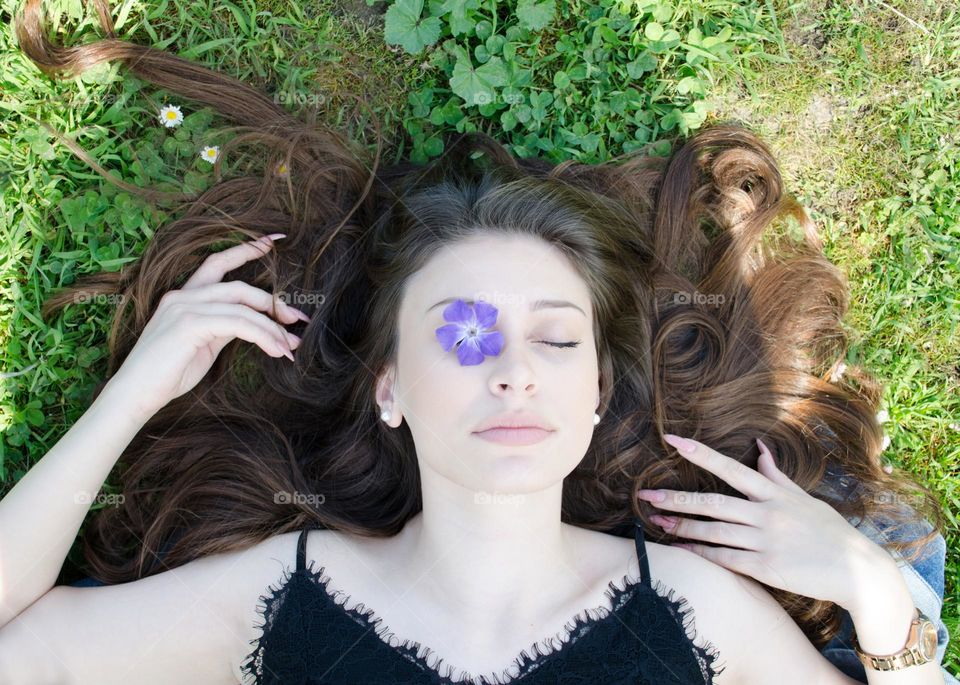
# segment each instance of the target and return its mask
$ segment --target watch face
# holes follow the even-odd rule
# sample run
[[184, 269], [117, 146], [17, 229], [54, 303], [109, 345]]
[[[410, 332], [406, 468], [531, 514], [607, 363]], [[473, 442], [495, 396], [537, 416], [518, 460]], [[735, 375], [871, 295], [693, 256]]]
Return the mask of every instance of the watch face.
[[933, 623], [927, 622], [921, 626], [922, 630], [920, 645], [921, 651], [927, 659], [933, 659], [935, 655], [938, 642], [937, 635], [937, 630]]

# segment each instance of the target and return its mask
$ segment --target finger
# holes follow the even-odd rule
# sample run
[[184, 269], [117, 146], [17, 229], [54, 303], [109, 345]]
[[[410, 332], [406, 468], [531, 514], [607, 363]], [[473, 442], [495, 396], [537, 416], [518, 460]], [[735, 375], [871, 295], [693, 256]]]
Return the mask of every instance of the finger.
[[273, 241], [286, 236], [282, 234], [272, 234], [253, 241], [249, 241], [214, 253], [208, 256], [193, 275], [187, 280], [182, 289], [189, 289], [221, 281], [226, 273], [241, 266], [247, 262], [264, 256], [273, 245]]
[[212, 338], [206, 342], [220, 349], [235, 339], [241, 339], [254, 344], [272, 357], [287, 356], [292, 359], [293, 355], [289, 348], [275, 335], [266, 327], [253, 322], [241, 316], [231, 315], [205, 314], [203, 323], [204, 328]]
[[[672, 543], [671, 546], [682, 547], [718, 565], [726, 568], [742, 576], [750, 578], [762, 584], [777, 588], [789, 590], [789, 583], [777, 569], [764, 561], [761, 553], [748, 550], [740, 550], [721, 546], [717, 547], [696, 543]], [[761, 587], [750, 587], [748, 584], [747, 589], [752, 592], [757, 591], [768, 592]]]
[[[777, 486], [763, 475], [734, 459], [722, 454], [698, 441], [665, 433], [662, 438], [669, 444], [676, 448], [679, 454], [690, 461], [719, 477], [738, 491], [754, 500], [763, 501], [770, 499], [776, 495]], [[693, 448], [687, 451], [688, 445]]]
[[744, 549], [757, 551], [763, 547], [760, 532], [756, 527], [743, 525], [722, 521], [704, 521], [680, 517], [666, 517], [655, 515], [650, 519], [667, 532], [678, 537], [703, 541]]
[[232, 318], [242, 320], [261, 329], [270, 336], [284, 349], [293, 349], [301, 343], [300, 338], [287, 331], [273, 319], [242, 304], [220, 303], [204, 303], [200, 304], [183, 304], [184, 312], [197, 314], [205, 325], [208, 317], [218, 316], [222, 318]]
[[758, 462], [758, 471], [772, 481], [784, 487], [797, 492], [806, 492], [800, 486], [793, 481], [777, 467], [772, 453], [765, 443], [759, 438], [755, 438], [761, 453]]
[[[753, 525], [757, 525], [758, 520], [757, 503], [742, 498], [713, 493], [686, 492], [664, 489], [657, 490], [640, 490], [638, 497], [660, 509], [690, 514], [704, 515], [715, 519]], [[663, 499], [656, 499], [654, 493], [663, 493]]]
[[753, 551], [736, 549], [725, 547], [716, 547], [695, 543], [672, 543], [672, 546], [681, 547], [718, 565], [740, 574], [756, 578], [756, 561], [757, 553]]
[[289, 305], [281, 299], [275, 299], [273, 294], [242, 281], [230, 281], [213, 283], [200, 288], [195, 288], [185, 291], [171, 291], [175, 299], [184, 303], [217, 302], [240, 303], [258, 311], [267, 312], [285, 322], [289, 324], [299, 321], [309, 321], [309, 315]]

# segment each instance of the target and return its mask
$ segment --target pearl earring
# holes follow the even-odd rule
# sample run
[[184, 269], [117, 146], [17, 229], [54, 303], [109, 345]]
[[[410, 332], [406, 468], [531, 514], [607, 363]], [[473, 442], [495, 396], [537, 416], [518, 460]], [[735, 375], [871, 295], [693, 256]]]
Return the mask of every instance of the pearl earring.
[[390, 412], [386, 410], [384, 410], [381, 414], [380, 416], [383, 421], [387, 422], [390, 420], [390, 416], [391, 416]]
[[596, 425], [600, 422], [600, 415], [597, 413], [594, 414], [594, 418], [593, 422], [595, 426]]

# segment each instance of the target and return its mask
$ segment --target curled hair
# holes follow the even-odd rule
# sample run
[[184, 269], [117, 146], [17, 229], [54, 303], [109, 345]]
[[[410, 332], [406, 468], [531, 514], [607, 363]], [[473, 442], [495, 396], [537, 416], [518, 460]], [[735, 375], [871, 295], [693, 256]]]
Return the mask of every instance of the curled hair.
[[[118, 458], [123, 504], [94, 514], [84, 534], [84, 555], [92, 575], [110, 584], [142, 578], [206, 555], [239, 549], [310, 523], [362, 536], [394, 536], [422, 506], [415, 447], [406, 423], [392, 430], [378, 420], [374, 380], [397, 356], [397, 314], [405, 283], [439, 248], [484, 231], [537, 236], [567, 256], [591, 289], [603, 417], [582, 460], [563, 482], [562, 519], [575, 526], [622, 534], [639, 515], [651, 540], [672, 539], [648, 520], [653, 508], [634, 497], [640, 487], [743, 495], [681, 457], [661, 439], [664, 432], [691, 436], [754, 469], [758, 464], [757, 435], [775, 451], [779, 468], [806, 491], [828, 502], [851, 521], [881, 515], [903, 526], [923, 514], [936, 525], [926, 538], [884, 543], [887, 548], [916, 553], [943, 527], [939, 499], [903, 471], [889, 476], [880, 465], [883, 433], [876, 420], [881, 386], [866, 370], [853, 366], [837, 379], [835, 372], [848, 347], [842, 320], [849, 304], [849, 287], [842, 272], [826, 259], [810, 217], [784, 189], [777, 165], [766, 144], [740, 123], [715, 123], [676, 143], [667, 157], [631, 153], [597, 165], [515, 158], [498, 142], [481, 132], [448, 137], [444, 154], [433, 162], [381, 164], [382, 137], [373, 153], [331, 129], [293, 116], [257, 89], [161, 50], [116, 40], [105, 1], [94, 0], [106, 38], [73, 48], [52, 45], [42, 27], [39, 0], [28, 0], [15, 29], [23, 51], [50, 77], [71, 77], [98, 63], [116, 60], [138, 78], [216, 110], [238, 126], [215, 164], [216, 184], [194, 197], [137, 191], [154, 202], [182, 201], [180, 217], [159, 228], [141, 256], [119, 272], [89, 274], [43, 303], [46, 318], [73, 301], [75, 292], [122, 295], [109, 334], [108, 379], [120, 367], [166, 291], [177, 288], [217, 246], [280, 231], [289, 236], [264, 258], [242, 265], [229, 276], [287, 297], [313, 317], [294, 332], [303, 338], [293, 366], [237, 339], [227, 346], [194, 391], [174, 400], [153, 416]], [[816, 645], [823, 646], [840, 628], [838, 606], [767, 587]], [[830, 498], [819, 489], [832, 468], [858, 484], [847, 496]], [[222, 180], [220, 160], [233, 154], [246, 163], [244, 172]], [[282, 160], [290, 173], [273, 173]]]

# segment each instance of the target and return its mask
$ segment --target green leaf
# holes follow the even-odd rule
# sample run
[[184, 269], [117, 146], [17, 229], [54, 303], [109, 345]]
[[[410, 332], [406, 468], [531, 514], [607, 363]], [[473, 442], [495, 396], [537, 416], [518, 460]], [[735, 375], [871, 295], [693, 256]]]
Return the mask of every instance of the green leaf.
[[490, 21], [482, 20], [477, 22], [474, 28], [476, 35], [479, 39], [484, 41], [492, 35], [493, 27]]
[[431, 157], [435, 157], [439, 155], [443, 152], [443, 142], [441, 138], [436, 136], [434, 136], [424, 141], [423, 149], [426, 154]]
[[457, 60], [450, 81], [451, 90], [465, 101], [468, 105], [481, 105], [493, 102], [496, 95], [496, 88], [505, 85], [507, 81], [507, 74], [502, 58], [492, 56], [488, 62], [475, 69], [467, 56], [460, 55]]
[[684, 121], [681, 110], [673, 107], [665, 116], [661, 117], [660, 122], [661, 128], [666, 131], [672, 130]]
[[25, 411], [25, 417], [30, 424], [36, 426], [40, 426], [44, 420], [44, 415], [41, 410], [31, 407]]
[[659, 41], [664, 33], [664, 29], [662, 25], [657, 22], [650, 22], [645, 27], [644, 34], [648, 40], [655, 41]]
[[689, 76], [680, 80], [677, 84], [676, 89], [678, 93], [684, 95], [689, 93], [704, 94], [704, 90], [702, 82], [696, 77]]
[[458, 124], [465, 116], [460, 101], [455, 97], [450, 97], [444, 105], [439, 110], [440, 118], [436, 125], [451, 124]]
[[439, 106], [432, 108], [429, 117], [429, 122], [438, 127], [444, 123], [444, 115], [443, 108]]
[[522, 90], [508, 86], [503, 88], [500, 94], [500, 100], [504, 103], [511, 106], [523, 104], [525, 100], [524, 93]]
[[486, 41], [485, 46], [488, 52], [492, 55], [500, 54], [503, 50], [506, 41], [504, 37], [498, 34], [490, 36]]
[[491, 58], [487, 63], [477, 68], [476, 73], [492, 85], [496, 87], [501, 87], [507, 84], [508, 78], [507, 70], [502, 58], [497, 56]]
[[144, 222], [142, 211], [138, 208], [129, 208], [121, 213], [121, 222], [125, 230], [133, 230], [139, 227]]
[[636, 59], [626, 64], [627, 72], [631, 79], [636, 79], [641, 77], [644, 73], [655, 70], [658, 64], [656, 56], [646, 50], [644, 53]]
[[492, 118], [492, 117], [499, 109], [499, 104], [496, 100], [491, 102], [479, 105], [478, 110], [479, 115], [486, 119]]
[[433, 99], [433, 88], [426, 88], [421, 90], [412, 92], [408, 94], [408, 101], [412, 108], [412, 113], [417, 117], [425, 117], [429, 114]]
[[235, 44], [237, 39], [236, 36], [230, 36], [211, 40], [188, 47], [182, 52], [178, 54], [185, 59], [194, 59], [207, 52], [223, 45], [231, 44]]
[[479, 8], [479, 0], [446, 0], [442, 5], [441, 14], [436, 16], [442, 16], [449, 13], [448, 19], [450, 26], [451, 34], [455, 37], [469, 32], [474, 25], [472, 20], [468, 15], [468, 11]]
[[399, 0], [388, 8], [385, 17], [385, 27], [384, 38], [386, 43], [392, 45], [399, 45], [410, 54], [418, 54], [427, 46], [435, 44], [439, 38], [441, 29], [441, 20], [436, 17], [421, 18], [423, 7], [423, 0]]
[[542, 29], [546, 26], [553, 20], [555, 13], [555, 0], [545, 0], [541, 2], [534, 0], [519, 0], [517, 5], [516, 14], [519, 20], [520, 26], [525, 29], [535, 31]]

